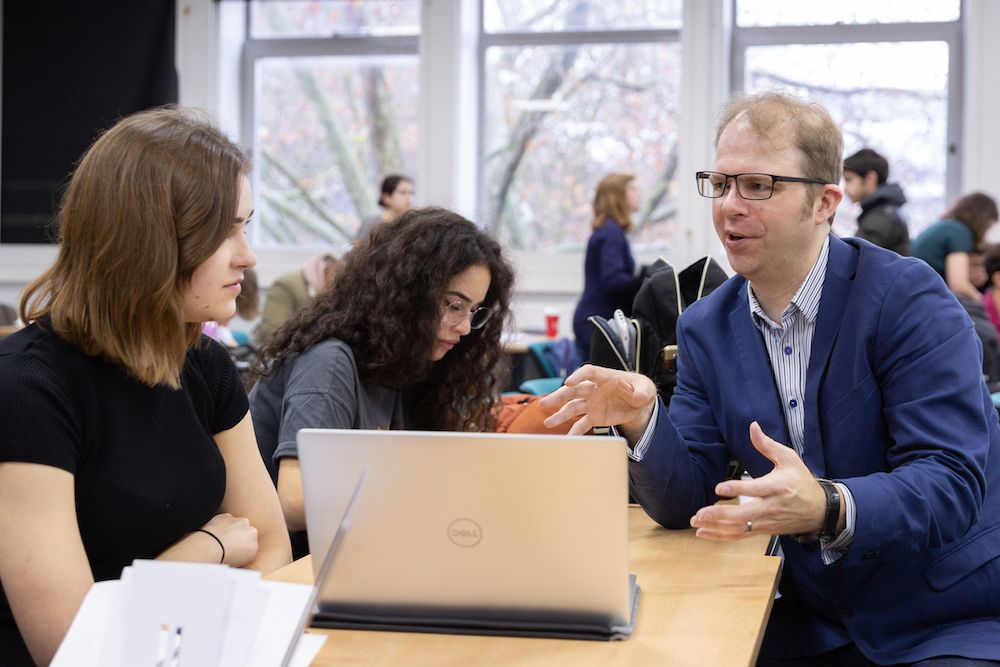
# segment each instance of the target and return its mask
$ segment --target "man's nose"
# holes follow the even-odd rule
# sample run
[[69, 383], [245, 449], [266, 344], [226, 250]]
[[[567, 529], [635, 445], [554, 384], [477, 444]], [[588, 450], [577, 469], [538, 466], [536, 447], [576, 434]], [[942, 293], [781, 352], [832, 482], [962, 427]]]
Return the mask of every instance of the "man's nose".
[[730, 179], [728, 183], [728, 188], [718, 201], [724, 212], [731, 213], [744, 212], [746, 209], [746, 201], [739, 194], [735, 179]]

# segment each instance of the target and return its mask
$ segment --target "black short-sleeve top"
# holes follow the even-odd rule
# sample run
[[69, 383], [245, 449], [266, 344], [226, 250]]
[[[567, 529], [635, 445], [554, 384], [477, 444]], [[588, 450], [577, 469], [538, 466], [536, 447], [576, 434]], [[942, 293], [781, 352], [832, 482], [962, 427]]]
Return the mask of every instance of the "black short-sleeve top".
[[[78, 525], [95, 580], [115, 579], [134, 558], [153, 558], [190, 531], [198, 529], [218, 513], [225, 492], [226, 474], [224, 462], [212, 436], [235, 426], [248, 412], [247, 398], [231, 358], [221, 345], [204, 336], [187, 354], [180, 389], [142, 384], [115, 363], [88, 355], [47, 328], [31, 325], [0, 342], [0, 462], [29, 462], [61, 468], [73, 474]], [[7, 655], [13, 640], [20, 642], [5, 595], [0, 590], [0, 655]]]

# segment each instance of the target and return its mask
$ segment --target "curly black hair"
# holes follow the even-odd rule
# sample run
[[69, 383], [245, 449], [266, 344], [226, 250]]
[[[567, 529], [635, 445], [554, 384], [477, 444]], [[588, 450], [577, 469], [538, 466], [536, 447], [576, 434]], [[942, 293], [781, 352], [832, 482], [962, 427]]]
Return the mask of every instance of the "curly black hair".
[[[332, 287], [285, 323], [260, 352], [254, 371], [255, 378], [271, 374], [308, 349], [327, 338], [339, 338], [351, 347], [361, 381], [405, 391], [411, 402], [413, 427], [428, 430], [492, 430], [495, 420], [492, 408], [507, 379], [509, 368], [502, 360], [501, 334], [507, 322], [514, 279], [513, 270], [494, 238], [455, 212], [434, 207], [410, 210], [394, 222], [378, 225], [344, 257], [345, 262]], [[442, 316], [443, 297], [451, 279], [477, 264], [490, 270], [490, 285], [482, 305], [494, 311], [486, 326], [461, 338], [458, 344], [436, 363], [431, 358]]]

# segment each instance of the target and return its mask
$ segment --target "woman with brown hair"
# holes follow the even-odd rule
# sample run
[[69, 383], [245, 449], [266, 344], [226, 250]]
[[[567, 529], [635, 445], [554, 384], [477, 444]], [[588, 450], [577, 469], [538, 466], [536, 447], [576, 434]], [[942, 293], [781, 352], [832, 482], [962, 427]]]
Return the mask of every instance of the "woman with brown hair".
[[982, 295], [970, 279], [970, 253], [980, 246], [987, 231], [998, 219], [998, 209], [996, 200], [980, 191], [961, 196], [943, 215], [941, 219], [924, 230], [913, 242], [912, 255], [924, 260], [941, 275], [952, 292], [966, 299], [978, 301]]
[[288, 527], [295, 532], [305, 529], [296, 435], [300, 428], [400, 429], [474, 431], [494, 429], [493, 405], [503, 388], [500, 338], [508, 313], [514, 274], [495, 239], [458, 214], [437, 207], [407, 211], [397, 221], [379, 225], [348, 254], [333, 287], [283, 325], [259, 355], [256, 373], [260, 378], [249, 395], [260, 451], [275, 480]]
[[246, 396], [226, 350], [200, 333], [202, 322], [231, 317], [244, 272], [257, 262], [243, 234], [252, 212], [247, 157], [203, 116], [186, 109], [157, 109], [129, 116], [104, 133], [84, 155], [69, 184], [59, 215], [60, 247], [56, 262], [27, 288], [21, 300], [21, 318], [30, 325], [0, 343], [0, 577], [0, 651], [4, 665], [49, 664], [92, 582], [119, 577], [123, 568], [137, 558], [219, 563], [270, 571], [290, 561], [290, 549], [277, 498], [256, 450]]
[[573, 325], [578, 351], [583, 362], [589, 359], [591, 327], [587, 319], [595, 314], [609, 319], [617, 308], [628, 314], [637, 288], [634, 259], [626, 236], [633, 228], [632, 214], [639, 209], [639, 195], [632, 174], [613, 173], [606, 176], [599, 182], [593, 204], [592, 232], [586, 249], [584, 291], [574, 313]]

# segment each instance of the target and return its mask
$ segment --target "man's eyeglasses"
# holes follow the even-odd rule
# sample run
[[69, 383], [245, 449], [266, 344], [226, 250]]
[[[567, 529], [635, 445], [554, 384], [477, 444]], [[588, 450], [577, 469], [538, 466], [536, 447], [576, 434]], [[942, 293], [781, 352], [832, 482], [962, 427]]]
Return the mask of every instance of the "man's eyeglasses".
[[826, 181], [811, 178], [793, 177], [759, 173], [726, 174], [712, 171], [698, 171], [695, 176], [699, 194], [707, 198], [720, 198], [728, 192], [730, 179], [735, 182], [737, 191], [741, 198], [748, 200], [767, 200], [773, 195], [775, 183], [780, 182], [806, 183], [810, 184], [827, 185]]
[[444, 301], [443, 321], [449, 326], [458, 326], [462, 324], [465, 319], [468, 319], [472, 330], [478, 330], [485, 326], [493, 314], [493, 309], [481, 306], [475, 309], [471, 309], [465, 301], [458, 300], [456, 301]]

